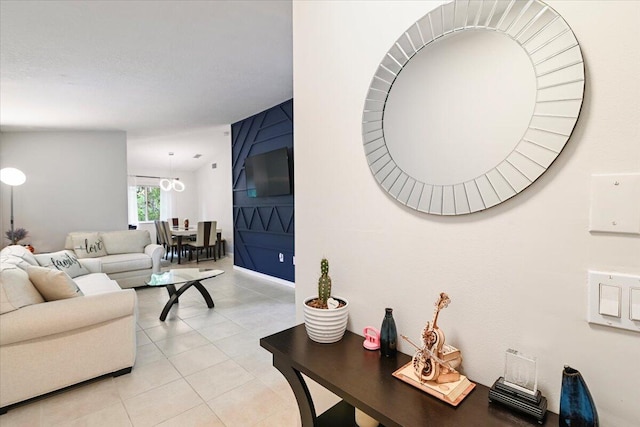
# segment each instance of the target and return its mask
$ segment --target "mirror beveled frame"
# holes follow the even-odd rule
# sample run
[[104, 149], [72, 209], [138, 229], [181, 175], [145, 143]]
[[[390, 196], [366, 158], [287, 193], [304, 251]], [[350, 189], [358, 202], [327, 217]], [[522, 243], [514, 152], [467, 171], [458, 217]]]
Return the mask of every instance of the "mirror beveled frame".
[[[581, 110], [585, 83], [584, 63], [579, 44], [570, 27], [557, 12], [540, 0], [454, 0], [437, 7], [416, 22], [401, 35], [385, 55], [374, 75], [365, 100], [362, 124], [364, 150], [371, 172], [382, 188], [398, 202], [418, 211], [438, 215], [460, 215], [481, 211], [503, 202], [520, 193], [544, 173], [558, 156], [571, 136]], [[521, 138], [503, 160], [486, 172], [465, 182], [440, 183], [426, 182], [419, 177], [409, 175], [395, 160], [385, 138], [384, 125], [385, 110], [393, 84], [402, 76], [401, 72], [422, 49], [460, 31], [492, 31], [505, 35], [520, 45], [529, 58], [535, 75], [536, 93], [529, 124]]]

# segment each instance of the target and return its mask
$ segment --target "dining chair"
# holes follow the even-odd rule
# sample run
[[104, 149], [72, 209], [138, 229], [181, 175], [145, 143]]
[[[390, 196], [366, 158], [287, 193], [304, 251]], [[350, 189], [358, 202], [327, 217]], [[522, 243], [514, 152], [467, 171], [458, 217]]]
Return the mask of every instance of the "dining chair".
[[[177, 239], [178, 238], [172, 237], [171, 227], [169, 225], [168, 221], [160, 221], [163, 234], [163, 238], [164, 238], [167, 251], [171, 252], [171, 262], [173, 262], [174, 252], [177, 252], [178, 248]], [[167, 260], [168, 258], [168, 252], [167, 254]]]
[[206, 255], [210, 257], [212, 254], [214, 262], [216, 259], [217, 232], [216, 231], [217, 221], [200, 221], [197, 225], [196, 241], [187, 243], [189, 250], [189, 258], [191, 261], [194, 248], [196, 252], [196, 261], [199, 262], [199, 252], [202, 250], [206, 250]]
[[[161, 225], [161, 221], [155, 219], [154, 224], [156, 232], [156, 240], [157, 244], [159, 244], [166, 248], [166, 243], [164, 237], [164, 231]], [[167, 253], [165, 249], [165, 257]]]

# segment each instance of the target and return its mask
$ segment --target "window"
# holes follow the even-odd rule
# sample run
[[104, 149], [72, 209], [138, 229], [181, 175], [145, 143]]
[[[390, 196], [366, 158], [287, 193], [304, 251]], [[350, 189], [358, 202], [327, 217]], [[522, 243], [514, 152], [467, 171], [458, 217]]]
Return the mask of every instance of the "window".
[[159, 220], [160, 216], [160, 188], [157, 186], [136, 186], [136, 192], [138, 221], [150, 221]]

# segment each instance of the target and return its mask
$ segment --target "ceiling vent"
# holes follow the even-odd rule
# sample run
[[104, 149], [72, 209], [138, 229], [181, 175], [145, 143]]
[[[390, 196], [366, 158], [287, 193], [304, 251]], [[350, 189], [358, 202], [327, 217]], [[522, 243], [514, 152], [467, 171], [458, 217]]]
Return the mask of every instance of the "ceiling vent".
[[217, 167], [217, 163], [212, 163], [211, 166], [212, 169], [216, 169]]

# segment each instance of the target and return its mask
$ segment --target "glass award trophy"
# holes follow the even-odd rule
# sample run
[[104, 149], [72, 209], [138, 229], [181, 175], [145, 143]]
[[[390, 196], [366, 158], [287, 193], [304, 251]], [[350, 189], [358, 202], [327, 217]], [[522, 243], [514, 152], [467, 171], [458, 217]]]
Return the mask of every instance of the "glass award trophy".
[[507, 385], [523, 392], [535, 395], [537, 391], [537, 362], [535, 357], [531, 357], [524, 355], [516, 350], [512, 349], [508, 349], [505, 354], [504, 381], [505, 385]]
[[516, 411], [527, 414], [536, 418], [540, 424], [544, 420], [546, 413], [547, 403], [546, 399], [537, 388], [537, 366], [536, 359], [522, 354], [516, 350], [508, 349], [505, 354], [505, 360], [504, 375], [496, 380], [489, 392], [489, 401], [498, 403], [506, 406]]

